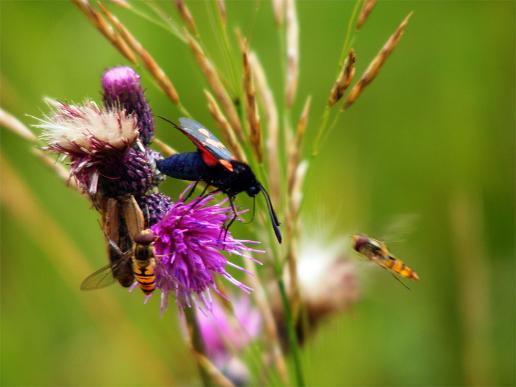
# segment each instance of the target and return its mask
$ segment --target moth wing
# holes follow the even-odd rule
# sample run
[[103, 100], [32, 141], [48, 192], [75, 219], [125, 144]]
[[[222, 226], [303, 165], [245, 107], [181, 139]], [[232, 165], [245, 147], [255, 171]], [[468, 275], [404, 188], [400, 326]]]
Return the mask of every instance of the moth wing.
[[179, 118], [180, 126], [176, 127], [180, 130], [192, 141], [201, 152], [204, 161], [207, 165], [212, 166], [219, 164], [223, 165], [228, 170], [232, 171], [231, 162], [235, 158], [228, 149], [224, 146], [222, 142], [214, 136], [211, 132], [198, 122], [189, 118]]

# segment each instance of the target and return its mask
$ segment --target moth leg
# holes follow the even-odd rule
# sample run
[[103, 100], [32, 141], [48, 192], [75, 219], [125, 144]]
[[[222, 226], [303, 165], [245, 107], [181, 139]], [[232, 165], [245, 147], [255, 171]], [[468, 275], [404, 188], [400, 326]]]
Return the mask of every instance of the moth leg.
[[234, 197], [232, 196], [228, 196], [231, 207], [233, 213], [233, 217], [232, 217], [224, 228], [224, 236], [223, 240], [225, 241], [229, 229], [234, 222], [238, 217], [238, 216], [234, 201]]
[[194, 184], [184, 199], [184, 202], [186, 202], [191, 196], [195, 190], [197, 186], [200, 181], [200, 179], [197, 179]]

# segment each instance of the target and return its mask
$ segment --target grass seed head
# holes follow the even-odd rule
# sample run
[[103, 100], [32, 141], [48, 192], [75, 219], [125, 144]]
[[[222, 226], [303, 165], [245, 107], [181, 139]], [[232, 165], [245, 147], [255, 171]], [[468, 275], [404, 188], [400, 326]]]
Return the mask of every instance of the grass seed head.
[[381, 68], [387, 59], [399, 42], [403, 34], [405, 28], [412, 13], [411, 11], [403, 20], [381, 49], [373, 59], [361, 77], [359, 81], [355, 84], [347, 98], [346, 102], [343, 108], [345, 109], [351, 106], [356, 101], [367, 85], [371, 83], [378, 74]]
[[349, 86], [354, 76], [355, 72], [355, 65], [356, 57], [354, 49], [350, 49], [349, 53], [344, 62], [341, 70], [337, 79], [332, 88], [328, 101], [328, 106], [332, 107], [334, 105], [340, 100]]
[[377, 0], [365, 0], [360, 12], [359, 17], [358, 15], [356, 26], [357, 30], [359, 30], [363, 25], [369, 16], [373, 9], [376, 4]]

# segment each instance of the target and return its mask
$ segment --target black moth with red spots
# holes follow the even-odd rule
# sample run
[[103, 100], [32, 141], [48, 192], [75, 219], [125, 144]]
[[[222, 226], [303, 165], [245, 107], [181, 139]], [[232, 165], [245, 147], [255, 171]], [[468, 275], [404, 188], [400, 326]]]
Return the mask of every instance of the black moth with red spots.
[[179, 118], [180, 126], [172, 123], [175, 127], [187, 136], [197, 146], [197, 152], [179, 153], [162, 160], [158, 160], [156, 164], [158, 169], [163, 173], [174, 178], [198, 182], [202, 181], [228, 195], [234, 214], [226, 227], [227, 230], [237, 217], [234, 205], [234, 197], [238, 194], [245, 191], [249, 196], [254, 198], [260, 191], [264, 195], [276, 238], [281, 244], [282, 238], [279, 228], [280, 224], [274, 210], [269, 196], [266, 190], [256, 178], [249, 166], [245, 163], [237, 160], [221, 142], [208, 130], [202, 125], [194, 120], [187, 118]]

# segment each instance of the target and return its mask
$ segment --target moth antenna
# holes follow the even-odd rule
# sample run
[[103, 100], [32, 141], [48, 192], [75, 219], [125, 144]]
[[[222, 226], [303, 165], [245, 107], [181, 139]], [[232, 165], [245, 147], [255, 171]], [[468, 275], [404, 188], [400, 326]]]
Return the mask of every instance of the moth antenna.
[[260, 184], [259, 183], [259, 188], [263, 195], [266, 201], [268, 209], [269, 214], [271, 219], [274, 232], [279, 243], [283, 242], [282, 241], [282, 237], [279, 228], [280, 223], [277, 217], [273, 207], [269, 196], [265, 188]]
[[156, 116], [163, 120], [169, 123], [175, 127], [175, 128], [180, 129], [180, 127], [174, 122], [165, 117], [157, 115], [159, 116]]

